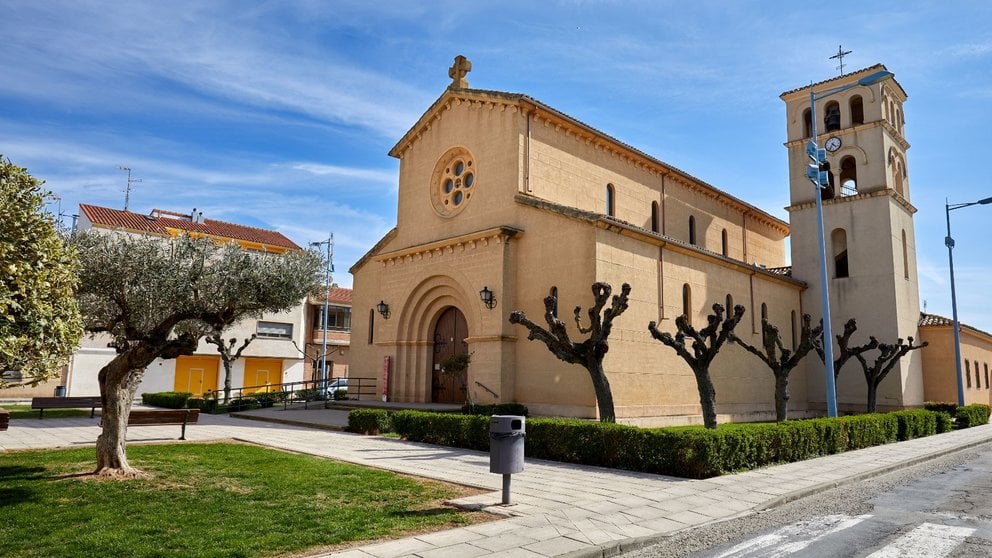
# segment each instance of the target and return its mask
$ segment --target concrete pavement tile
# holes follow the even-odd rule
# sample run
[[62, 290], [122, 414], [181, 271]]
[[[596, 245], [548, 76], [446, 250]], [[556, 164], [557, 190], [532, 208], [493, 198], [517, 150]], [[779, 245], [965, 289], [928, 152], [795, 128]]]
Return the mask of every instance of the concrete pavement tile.
[[557, 556], [590, 548], [592, 545], [573, 539], [565, 537], [559, 537], [528, 545], [523, 548], [547, 557]]
[[502, 520], [485, 523], [465, 527], [463, 529], [488, 537], [494, 536], [518, 529], [520, 526], [516, 522], [509, 520]]
[[415, 538], [421, 541], [437, 547], [444, 547], [448, 546], [480, 539], [483, 535], [468, 530], [464, 528], [459, 528], [446, 531], [442, 531], [428, 534], [420, 535]]
[[362, 550], [378, 558], [393, 558], [425, 550], [436, 548], [436, 546], [413, 537], [406, 538], [362, 547]]
[[670, 511], [656, 506], [643, 506], [641, 507], [624, 510], [624, 514], [635, 517], [639, 519], [648, 520], [666, 516], [671, 513]]
[[713, 518], [688, 510], [684, 511], [669, 515], [668, 519], [689, 525], [697, 525], [711, 521]]
[[453, 545], [419, 552], [416, 555], [422, 558], [474, 558], [480, 556], [486, 556], [492, 553], [488, 550], [465, 543]]
[[651, 520], [635, 523], [636, 526], [650, 530], [655, 534], [668, 534], [685, 529], [687, 525], [668, 518], [657, 518]]
[[513, 548], [523, 547], [531, 543], [539, 542], [539, 539], [535, 539], [524, 536], [517, 533], [506, 533], [498, 535], [487, 537], [478, 540], [472, 541], [469, 544], [483, 548], [491, 552], [507, 550]]
[[632, 517], [626, 515], [622, 513], [614, 513], [610, 514], [605, 514], [596, 519], [604, 522], [615, 525], [624, 525], [632, 523]]
[[326, 557], [341, 558], [376, 558], [372, 555], [367, 553], [360, 549], [353, 549], [344, 551], [321, 555], [313, 558], [322, 558]]
[[650, 536], [656, 534], [656, 533], [649, 529], [633, 524], [627, 525], [619, 525], [616, 527], [619, 532], [631, 538]]
[[487, 555], [487, 558], [542, 558], [542, 555], [523, 548], [513, 548]]
[[[547, 525], [539, 527], [526, 527], [515, 531], [514, 533], [520, 536], [529, 538], [538, 541], [548, 540], [562, 536], [562, 530], [555, 526], [551, 525]], [[566, 530], [566, 532], [573, 532], [573, 530]]]
[[628, 507], [612, 501], [604, 500], [604, 501], [588, 503], [588, 504], [582, 503], [581, 507], [586, 510], [596, 513], [603, 514], [615, 513], [623, 510]]

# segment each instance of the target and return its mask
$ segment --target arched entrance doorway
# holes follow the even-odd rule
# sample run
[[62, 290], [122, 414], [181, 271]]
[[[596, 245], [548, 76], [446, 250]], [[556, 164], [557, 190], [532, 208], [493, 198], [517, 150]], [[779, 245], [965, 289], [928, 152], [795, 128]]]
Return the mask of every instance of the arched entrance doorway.
[[467, 399], [467, 371], [463, 370], [455, 372], [442, 370], [442, 363], [455, 356], [468, 353], [468, 345], [464, 341], [468, 336], [466, 317], [454, 306], [446, 308], [442, 311], [435, 325], [432, 338], [434, 343], [433, 352], [431, 394], [431, 402], [463, 404]]

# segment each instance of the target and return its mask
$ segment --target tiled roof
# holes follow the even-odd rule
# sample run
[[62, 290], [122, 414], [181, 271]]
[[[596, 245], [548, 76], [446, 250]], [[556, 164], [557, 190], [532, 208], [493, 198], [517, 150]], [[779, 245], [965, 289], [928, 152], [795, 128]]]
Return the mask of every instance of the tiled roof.
[[[918, 322], [919, 327], [932, 327], [953, 326], [953, 320], [942, 316], [921, 312], [919, 323]], [[961, 330], [969, 330], [988, 337], [992, 337], [992, 334], [959, 322]]]
[[[806, 90], [811, 87], [816, 87], [841, 79], [857, 74], [878, 71], [887, 71], [887, 69], [884, 65], [879, 63], [869, 67], [863, 68], [841, 75], [832, 77], [816, 83], [796, 88], [782, 93], [779, 97], [784, 97], [800, 91]], [[893, 78], [892, 80], [902, 93], [905, 96], [906, 95], [900, 84]]]
[[200, 222], [194, 222], [189, 215], [165, 210], [154, 209], [147, 215], [124, 210], [120, 210], [84, 204], [80, 204], [80, 211], [96, 226], [100, 227], [125, 230], [165, 236], [169, 234], [168, 229], [174, 229], [216, 237], [238, 240], [299, 251], [300, 247], [279, 232], [211, 219], [204, 219]]
[[[329, 292], [328, 303], [351, 306], [353, 293], [352, 289], [344, 288], [332, 285]], [[322, 285], [317, 294], [311, 296], [309, 302], [314, 305], [321, 305], [325, 301], [323, 296], [324, 290]]]

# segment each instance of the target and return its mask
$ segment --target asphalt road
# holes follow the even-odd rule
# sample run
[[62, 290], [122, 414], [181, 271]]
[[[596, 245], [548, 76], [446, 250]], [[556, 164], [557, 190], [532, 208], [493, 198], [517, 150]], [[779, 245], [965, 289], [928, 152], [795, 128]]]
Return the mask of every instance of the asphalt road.
[[683, 533], [656, 545], [622, 555], [628, 558], [779, 558], [793, 556], [807, 558], [935, 558], [992, 557], [992, 447], [986, 447], [946, 457], [887, 475], [820, 493], [764, 512]]

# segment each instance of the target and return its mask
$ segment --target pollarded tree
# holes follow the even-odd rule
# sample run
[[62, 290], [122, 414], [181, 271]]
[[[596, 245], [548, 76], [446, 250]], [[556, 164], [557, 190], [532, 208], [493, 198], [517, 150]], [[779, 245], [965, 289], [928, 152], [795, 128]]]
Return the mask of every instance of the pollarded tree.
[[[82, 333], [82, 323], [75, 297], [78, 264], [75, 251], [65, 243], [58, 233], [54, 217], [44, 212], [44, 202], [48, 193], [42, 190], [42, 182], [31, 176], [27, 170], [12, 163], [0, 154], [0, 371], [18, 371], [23, 383], [36, 384], [51, 378], [59, 373], [77, 346]], [[6, 384], [0, 375], [0, 388]]]
[[137, 476], [142, 474], [127, 463], [125, 440], [127, 419], [135, 393], [148, 365], [157, 358], [169, 359], [193, 353], [201, 336], [247, 318], [260, 317], [263, 313], [283, 311], [297, 305], [315, 289], [322, 264], [318, 254], [295, 250], [282, 255], [248, 252], [233, 242], [221, 247], [208, 240], [195, 240], [184, 237], [171, 241], [122, 233], [90, 232], [78, 235], [75, 240], [81, 263], [79, 298], [86, 332], [108, 334], [117, 355], [98, 374], [102, 402], [103, 430], [97, 441], [97, 473], [112, 476]]
[[[687, 316], [682, 315], [676, 318], [677, 334], [673, 337], [669, 332], [659, 332], [656, 322], [651, 321], [647, 327], [655, 339], [672, 348], [688, 363], [695, 376], [703, 413], [704, 425], [711, 429], [717, 428], [715, 389], [709, 371], [709, 366], [726, 341], [731, 338], [733, 331], [745, 312], [744, 306], [738, 305], [734, 306], [734, 314], [724, 320], [724, 307], [719, 304], [713, 304], [713, 313], [707, 317], [708, 326], [698, 331], [689, 323]], [[692, 340], [692, 353], [686, 348], [686, 336]]]
[[541, 340], [555, 356], [564, 362], [582, 365], [589, 372], [595, 392], [601, 422], [615, 422], [615, 411], [611, 389], [602, 364], [605, 356], [609, 349], [608, 340], [612, 327], [613, 320], [627, 310], [630, 287], [627, 283], [622, 285], [621, 294], [612, 296], [611, 307], [603, 309], [611, 295], [612, 287], [606, 283], [598, 282], [591, 285], [595, 304], [588, 309], [590, 327], [583, 327], [581, 317], [581, 306], [576, 306], [574, 310], [574, 318], [579, 331], [584, 334], [590, 334], [586, 340], [577, 343], [570, 340], [565, 324], [556, 316], [557, 298], [550, 295], [544, 299], [545, 309], [545, 319], [548, 324], [547, 330], [530, 321], [523, 311], [514, 311], [509, 318], [510, 323], [524, 325], [529, 331], [528, 340]]
[[749, 352], [761, 359], [771, 370], [775, 378], [775, 398], [776, 420], [781, 422], [787, 420], [787, 406], [789, 398], [788, 386], [790, 373], [809, 352], [813, 347], [812, 339], [818, 336], [822, 336], [822, 325], [811, 329], [811, 317], [807, 314], [803, 314], [800, 338], [795, 351], [785, 348], [778, 328], [770, 323], [766, 319], [762, 319], [762, 348], [759, 349], [745, 342], [735, 335], [732, 340]]
[[854, 355], [862, 367], [867, 384], [867, 413], [874, 413], [876, 409], [877, 388], [887, 375], [893, 369], [900, 359], [911, 351], [928, 346], [928, 341], [918, 345], [914, 345], [914, 338], [910, 336], [907, 343], [900, 337], [895, 344], [878, 343], [872, 336], [871, 341], [877, 345], [879, 354], [870, 366], [867, 361], [861, 353]]
[[[837, 340], [839, 350], [836, 354], [834, 361], [834, 377], [836, 382], [843, 366], [849, 360], [878, 347], [878, 342], [874, 338], [870, 338], [869, 342], [859, 346], [850, 346], [850, 339], [857, 329], [856, 319], [852, 318], [845, 323], [843, 333], [835, 336]], [[820, 358], [821, 362], [825, 362], [825, 352], [823, 346], [822, 319], [819, 328], [820, 333], [812, 338], [813, 347]]]
[[240, 347], [234, 349], [238, 342], [237, 338], [231, 338], [225, 341], [222, 337], [223, 330], [213, 330], [203, 339], [207, 342], [216, 346], [221, 357], [225, 372], [224, 389], [224, 403], [228, 403], [230, 398], [232, 371], [234, 362], [240, 358], [243, 352], [252, 341], [256, 339], [257, 335], [253, 334], [249, 337], [244, 339]]

